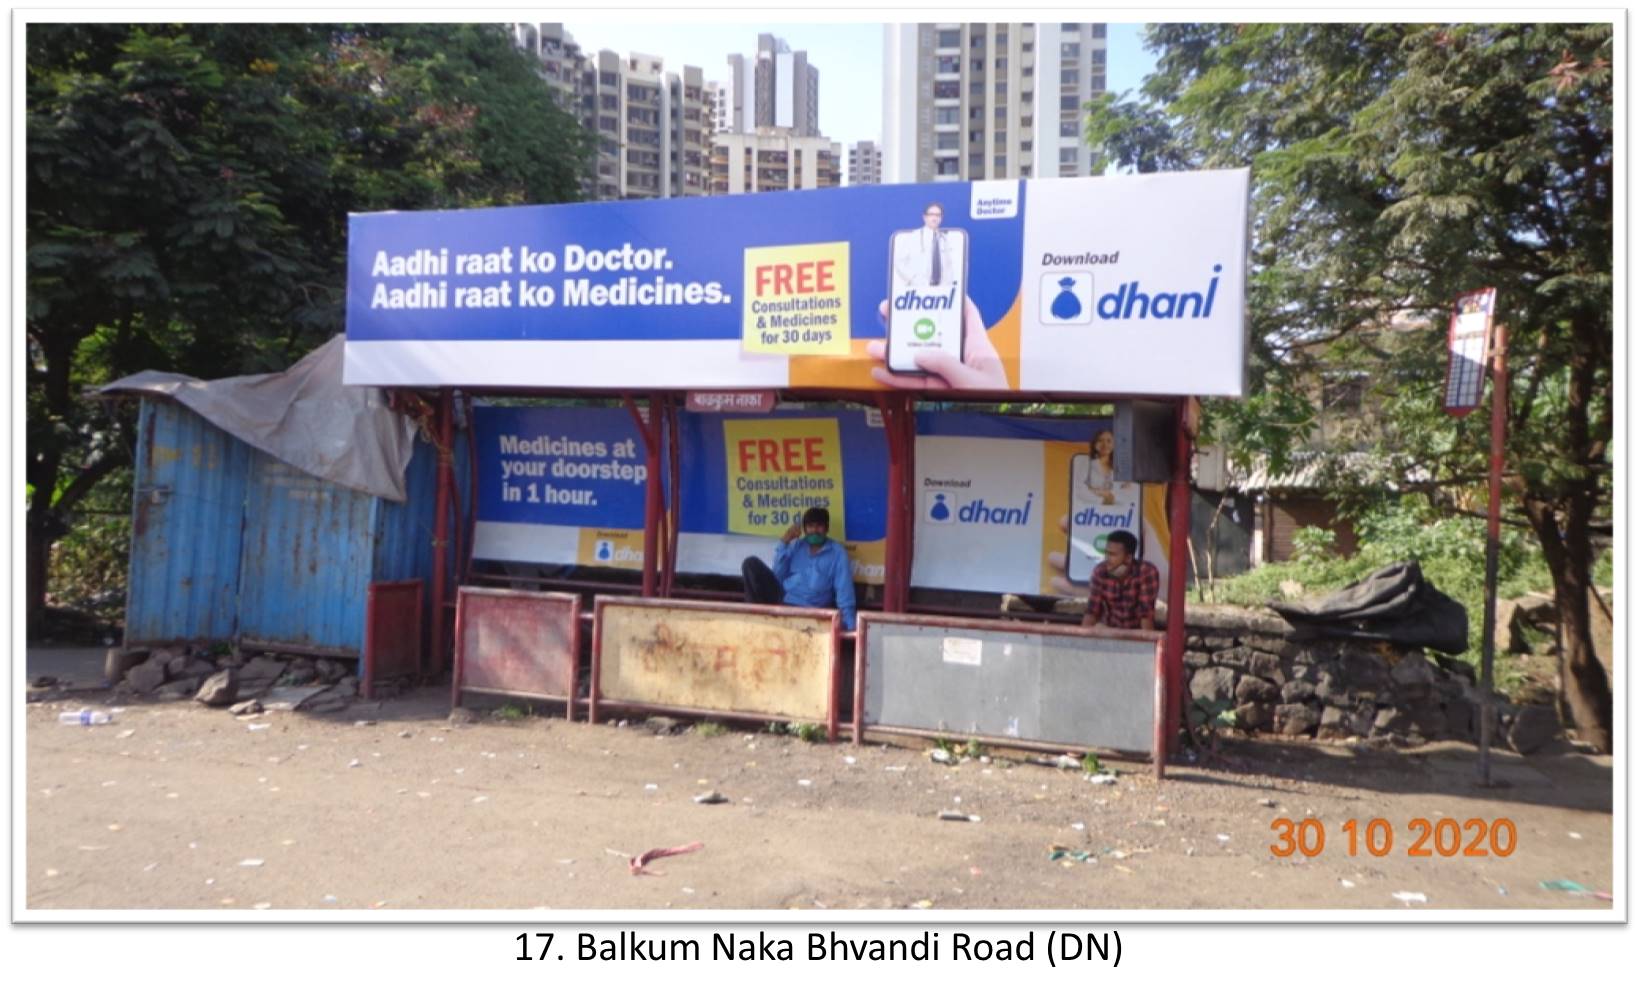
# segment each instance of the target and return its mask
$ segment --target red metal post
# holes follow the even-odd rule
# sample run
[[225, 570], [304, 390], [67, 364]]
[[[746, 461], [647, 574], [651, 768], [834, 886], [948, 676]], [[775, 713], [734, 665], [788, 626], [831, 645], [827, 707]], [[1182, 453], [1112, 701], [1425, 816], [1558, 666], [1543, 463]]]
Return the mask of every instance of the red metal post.
[[883, 600], [884, 612], [902, 612], [902, 605], [898, 600], [898, 569], [903, 556], [903, 522], [900, 510], [903, 498], [903, 481], [902, 436], [899, 430], [897, 399], [886, 395], [877, 395], [877, 405], [883, 419], [883, 429], [889, 451], [887, 494], [886, 531]]
[[624, 398], [627, 408], [638, 427], [644, 442], [647, 474], [645, 489], [644, 548], [642, 593], [645, 598], [654, 598], [658, 593], [660, 538], [660, 522], [663, 512], [663, 500], [660, 470], [661, 466], [658, 425], [658, 396], [651, 396], [647, 421], [639, 411], [628, 393]]
[[667, 553], [663, 591], [665, 597], [671, 597], [675, 586], [680, 538], [680, 512], [681, 506], [679, 416], [676, 398], [670, 397], [666, 407], [666, 444], [669, 472], [669, 530], [667, 538]]
[[463, 393], [463, 400], [468, 443], [469, 495], [469, 503], [466, 528], [465, 558], [461, 565], [460, 584], [466, 584], [471, 576], [475, 539], [479, 483], [479, 472], [472, 398], [471, 393]]
[[857, 636], [855, 644], [852, 739], [854, 746], [861, 746], [863, 742], [863, 731], [865, 700], [866, 660], [866, 650], [868, 646], [868, 621], [861, 617], [857, 622]]
[[1166, 751], [1176, 750], [1183, 718], [1184, 673], [1182, 656], [1186, 641], [1185, 618], [1186, 579], [1190, 522], [1190, 483], [1191, 441], [1188, 434], [1185, 413], [1189, 400], [1185, 398], [1177, 403], [1175, 422], [1175, 448], [1169, 494], [1168, 522], [1170, 539], [1165, 652], [1166, 659], [1165, 676], [1166, 703], [1163, 715], [1167, 724]]
[[838, 737], [842, 673], [841, 660], [841, 642], [842, 624], [839, 610], [832, 619], [832, 645], [830, 667], [830, 690], [827, 717], [827, 734], [828, 742], [834, 743]]
[[465, 599], [458, 590], [454, 626], [454, 660], [451, 684], [451, 708], [460, 707], [464, 664], [464, 656], [463, 639]]
[[373, 699], [375, 662], [374, 618], [376, 607], [376, 588], [372, 585], [367, 589], [364, 640], [362, 664], [362, 697], [367, 700]]
[[915, 500], [916, 488], [915, 453], [917, 433], [913, 398], [907, 395], [902, 398], [902, 435], [900, 459], [902, 466], [900, 569], [898, 583], [898, 612], [908, 611], [915, 542]]
[[574, 709], [575, 699], [578, 689], [578, 675], [581, 647], [580, 622], [582, 599], [577, 593], [574, 597], [574, 621], [572, 629], [568, 688], [566, 690], [566, 720], [572, 722], [575, 717]]
[[599, 718], [598, 700], [600, 691], [600, 670], [603, 620], [602, 601], [600, 596], [594, 602], [593, 617], [592, 645], [587, 710], [587, 717], [589, 725], [596, 725]]
[[1481, 688], [1479, 778], [1481, 784], [1490, 785], [1490, 750], [1495, 728], [1496, 710], [1492, 700], [1500, 513], [1508, 401], [1507, 396], [1507, 335], [1505, 325], [1497, 324], [1493, 331], [1492, 355], [1491, 438], [1482, 647], [1480, 683]]
[[1153, 771], [1157, 782], [1164, 778], [1166, 756], [1169, 749], [1166, 720], [1166, 705], [1168, 698], [1166, 691], [1166, 658], [1170, 640], [1168, 639], [1156, 644], [1155, 654], [1154, 713], [1155, 718]]
[[435, 444], [438, 453], [433, 550], [432, 614], [430, 622], [431, 652], [429, 660], [434, 673], [440, 672], [446, 659], [444, 653], [444, 612], [448, 563], [449, 526], [452, 467], [451, 437], [452, 433], [452, 410], [451, 391], [447, 388], [440, 391], [438, 405], [438, 426]]

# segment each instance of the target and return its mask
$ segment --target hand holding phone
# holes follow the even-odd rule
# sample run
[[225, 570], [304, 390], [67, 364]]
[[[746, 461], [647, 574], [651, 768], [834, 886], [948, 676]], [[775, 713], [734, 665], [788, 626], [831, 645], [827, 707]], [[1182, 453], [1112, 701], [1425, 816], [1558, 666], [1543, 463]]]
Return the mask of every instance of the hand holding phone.
[[[923, 350], [913, 355], [923, 374], [909, 375], [893, 373], [885, 367], [888, 345], [884, 339], [869, 340], [866, 347], [867, 354], [884, 365], [871, 368], [871, 375], [877, 382], [889, 387], [912, 390], [939, 390], [1002, 391], [1010, 389], [1008, 377], [1000, 356], [991, 342], [976, 305], [969, 297], [966, 302], [964, 355], [959, 357], [943, 351]], [[878, 310], [885, 324], [890, 302], [883, 300]]]
[[889, 372], [912, 377], [925, 376], [926, 368], [917, 362], [921, 354], [944, 353], [959, 362], [964, 354], [968, 289], [968, 234], [965, 230], [926, 226], [894, 232], [890, 241], [889, 307], [886, 365]]

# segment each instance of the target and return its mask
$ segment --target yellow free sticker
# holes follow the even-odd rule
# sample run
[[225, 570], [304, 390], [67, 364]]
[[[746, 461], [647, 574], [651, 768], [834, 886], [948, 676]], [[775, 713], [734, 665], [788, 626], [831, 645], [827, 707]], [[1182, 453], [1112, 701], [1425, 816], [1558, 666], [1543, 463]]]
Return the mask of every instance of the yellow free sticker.
[[840, 541], [845, 539], [841, 449], [837, 419], [727, 419], [723, 425], [727, 462], [728, 529], [730, 533], [778, 537], [810, 507], [824, 507], [830, 512], [830, 538]]
[[807, 355], [847, 355], [850, 349], [849, 288], [849, 243], [833, 242], [745, 249], [742, 331], [742, 348], [744, 352]]

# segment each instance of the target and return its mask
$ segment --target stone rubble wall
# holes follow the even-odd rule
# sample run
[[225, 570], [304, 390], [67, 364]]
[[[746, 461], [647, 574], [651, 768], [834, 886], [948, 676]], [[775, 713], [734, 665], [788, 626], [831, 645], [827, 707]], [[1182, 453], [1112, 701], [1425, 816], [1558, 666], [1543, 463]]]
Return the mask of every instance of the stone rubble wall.
[[[1480, 694], [1473, 668], [1461, 661], [1383, 642], [1316, 637], [1297, 630], [1272, 611], [1193, 605], [1187, 607], [1184, 663], [1189, 697], [1199, 705], [1214, 703], [1233, 710], [1236, 730], [1329, 740], [1360, 739], [1381, 745], [1414, 746], [1436, 740], [1478, 741]], [[1499, 724], [1496, 744], [1530, 754], [1558, 736], [1558, 720], [1553, 709], [1539, 706], [1515, 707], [1501, 694], [1495, 694]]]

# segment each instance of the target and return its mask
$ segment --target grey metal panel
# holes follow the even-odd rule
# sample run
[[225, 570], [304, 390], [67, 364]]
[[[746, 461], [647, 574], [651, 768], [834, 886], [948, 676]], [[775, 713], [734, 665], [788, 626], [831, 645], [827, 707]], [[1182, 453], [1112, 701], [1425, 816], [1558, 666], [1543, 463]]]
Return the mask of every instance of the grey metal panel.
[[[872, 620], [866, 629], [867, 666], [864, 711], [866, 725], [942, 730], [953, 733], [1079, 745], [1148, 754], [1154, 749], [1155, 644], [1075, 634], [1048, 634], [990, 630], [957, 624], [939, 625]], [[960, 661], [975, 650], [978, 664]], [[947, 644], [949, 640], [975, 642]]]
[[1114, 425], [1115, 449], [1114, 454], [1115, 480], [1149, 483], [1165, 483], [1170, 480], [1175, 449], [1174, 427], [1175, 407], [1171, 403], [1136, 400], [1116, 402]]

